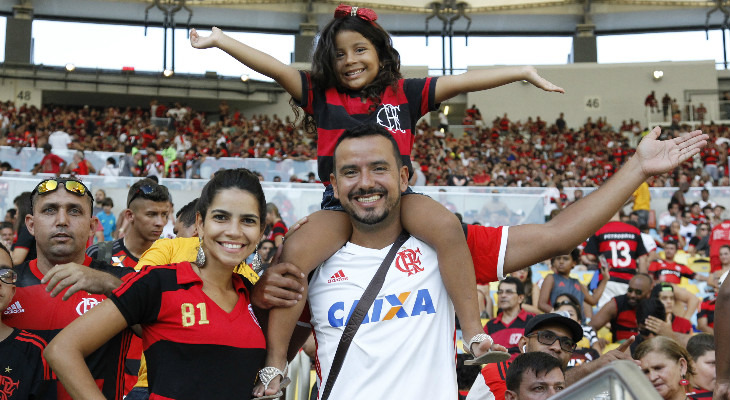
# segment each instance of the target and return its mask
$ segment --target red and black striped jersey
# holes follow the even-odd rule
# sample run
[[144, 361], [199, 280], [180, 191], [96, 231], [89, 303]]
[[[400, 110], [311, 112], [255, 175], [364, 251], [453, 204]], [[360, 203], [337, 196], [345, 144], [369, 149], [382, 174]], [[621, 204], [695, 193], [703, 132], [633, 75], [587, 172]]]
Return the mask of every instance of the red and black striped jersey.
[[[18, 277], [16, 284], [16, 293], [12, 302], [3, 315], [3, 322], [10, 326], [22, 329], [31, 330], [49, 343], [64, 327], [104, 300], [106, 296], [82, 291], [76, 292], [67, 300], [61, 300], [65, 291], [52, 298], [46, 290], [47, 285], [41, 283], [43, 275], [38, 268], [37, 259], [22, 264], [15, 267]], [[86, 358], [86, 362], [98, 386], [107, 399], [123, 399], [123, 362], [128, 349], [130, 338], [132, 334], [127, 328]], [[114, 267], [92, 259], [86, 255], [83, 265], [122, 278], [126, 275], [135, 273], [133, 269]], [[51, 391], [58, 391], [56, 395], [58, 399], [71, 399], [59, 382]]]
[[514, 357], [519, 354], [518, 341], [523, 336], [526, 325], [535, 315], [531, 313], [521, 310], [515, 319], [506, 325], [502, 320], [502, 312], [495, 318], [488, 321], [483, 330], [491, 336], [495, 343], [506, 347], [509, 353]]
[[610, 267], [609, 273], [612, 281], [627, 283], [636, 274], [637, 266], [637, 259], [647, 253], [643, 243], [639, 229], [634, 226], [618, 221], [611, 221], [598, 230], [595, 234], [588, 239], [584, 252], [590, 254], [597, 256], [602, 255], [606, 258]]
[[649, 269], [650, 274], [653, 275], [656, 280], [666, 282], [680, 284], [682, 276], [693, 280], [695, 276], [695, 272], [685, 265], [670, 261], [659, 259], [650, 264]]
[[237, 274], [233, 274], [233, 284], [239, 298], [233, 310], [227, 312], [221, 308], [202, 291], [203, 281], [193, 270], [189, 262], [162, 266], [147, 266], [113, 292], [110, 298], [121, 312], [129, 325], [141, 324], [143, 331], [143, 347], [147, 363], [150, 399], [239, 399], [252, 391], [256, 374], [263, 365], [266, 345], [263, 333], [254, 315], [249, 296], [251, 284]]
[[708, 327], [715, 329], [714, 328], [714, 315], [716, 302], [714, 297], [710, 297], [703, 299], [700, 305], [700, 309], [697, 314], [697, 319], [706, 318]]
[[[110, 262], [113, 266], [133, 268], [138, 264], [138, 258], [131, 254], [124, 244], [124, 238], [119, 238], [121, 239], [114, 240], [112, 246], [112, 256]], [[99, 250], [99, 244], [95, 244], [88, 247], [86, 253], [88, 256], [95, 259]]]
[[8, 337], [0, 342], [0, 399], [6, 400], [23, 399], [56, 399], [48, 391], [51, 381], [51, 369], [41, 355], [47, 345], [46, 341], [39, 336], [16, 328]]
[[309, 73], [301, 71], [301, 75], [303, 96], [299, 105], [307, 113], [312, 115], [317, 125], [318, 174], [320, 181], [327, 185], [333, 168], [333, 154], [337, 140], [345, 130], [367, 123], [376, 123], [387, 129], [393, 136], [398, 144], [403, 162], [409, 169], [410, 174], [413, 170], [410, 157], [415, 140], [415, 128], [418, 120], [426, 113], [437, 110], [439, 105], [434, 103], [437, 77], [421, 79], [399, 79], [396, 90], [389, 85], [381, 95], [380, 104], [375, 104], [370, 98], [363, 102], [359, 92], [340, 92], [335, 87], [323, 88], [313, 86]]
[[493, 395], [495, 400], [504, 400], [506, 389], [506, 374], [512, 360], [508, 361], [488, 364], [484, 367], [472, 386], [469, 392], [469, 398], [488, 399]]
[[616, 303], [617, 311], [617, 316], [610, 321], [613, 340], [615, 342], [627, 339], [638, 334], [638, 326], [636, 320], [636, 313], [635, 308], [631, 308], [629, 304], [627, 295], [620, 295], [611, 299]]

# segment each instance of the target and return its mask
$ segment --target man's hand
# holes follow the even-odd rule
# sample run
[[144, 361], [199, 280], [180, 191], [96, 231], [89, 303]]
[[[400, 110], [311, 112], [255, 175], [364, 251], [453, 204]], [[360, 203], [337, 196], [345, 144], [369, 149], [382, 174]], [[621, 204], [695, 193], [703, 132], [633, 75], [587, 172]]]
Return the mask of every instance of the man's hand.
[[698, 130], [691, 132], [670, 140], [657, 140], [662, 130], [657, 126], [648, 134], [642, 139], [637, 148], [636, 154], [642, 170], [646, 177], [652, 176], [672, 170], [688, 159], [699, 153], [701, 148], [707, 144], [708, 135], [704, 134]]
[[42, 279], [40, 283], [47, 284], [46, 291], [49, 292], [51, 297], [55, 297], [65, 289], [68, 288], [62, 299], [67, 300], [75, 293], [82, 290], [91, 293], [108, 295], [123, 282], [120, 279], [108, 273], [96, 270], [86, 266], [75, 263], [68, 263], [54, 266]]
[[635, 360], [631, 357], [630, 348], [631, 344], [635, 341], [635, 336], [631, 336], [630, 338], [626, 340], [617, 348], [613, 350], [607, 352], [599, 357], [596, 361], [601, 361], [606, 363], [602, 365], [605, 365], [612, 361], [617, 360], [633, 360], [639, 367], [641, 361]]
[[302, 297], [306, 283], [305, 275], [295, 266], [289, 263], [279, 263], [269, 267], [254, 286], [251, 296], [251, 301], [254, 306], [263, 309], [269, 309], [273, 307], [290, 307], [296, 304]]
[[660, 319], [652, 316], [647, 317], [645, 321], [646, 328], [655, 334], [669, 337], [674, 339], [673, 331], [671, 325], [671, 321], [672, 315], [669, 313], [665, 322]]

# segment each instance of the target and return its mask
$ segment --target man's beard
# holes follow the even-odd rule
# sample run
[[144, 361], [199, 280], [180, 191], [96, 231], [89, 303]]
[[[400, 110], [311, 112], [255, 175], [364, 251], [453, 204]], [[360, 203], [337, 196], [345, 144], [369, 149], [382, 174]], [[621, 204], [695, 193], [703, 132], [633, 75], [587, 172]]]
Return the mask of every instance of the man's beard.
[[[389, 216], [389, 212], [392, 206], [388, 203], [389, 199], [387, 191], [383, 189], [375, 189], [365, 190], [361, 189], [348, 195], [349, 202], [342, 205], [346, 212], [356, 221], [366, 225], [375, 225], [385, 220]], [[358, 210], [352, 205], [354, 197], [363, 196], [374, 195], [378, 194], [382, 195], [385, 200], [385, 206], [381, 214], [376, 214], [376, 211], [365, 211], [365, 215], [361, 215], [357, 213]]]

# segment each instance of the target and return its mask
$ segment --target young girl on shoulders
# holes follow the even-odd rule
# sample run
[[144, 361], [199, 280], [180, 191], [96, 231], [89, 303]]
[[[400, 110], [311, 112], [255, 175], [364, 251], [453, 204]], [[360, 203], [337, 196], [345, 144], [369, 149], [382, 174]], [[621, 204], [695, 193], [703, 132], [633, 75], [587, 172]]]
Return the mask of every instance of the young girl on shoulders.
[[[469, 71], [464, 74], [420, 79], [402, 79], [399, 53], [393, 48], [391, 37], [376, 21], [377, 15], [370, 9], [340, 5], [335, 12], [334, 19], [321, 31], [314, 51], [311, 71], [305, 72], [284, 64], [267, 54], [235, 40], [214, 27], [210, 36], [200, 36], [194, 29], [191, 33], [191, 45], [200, 49], [218, 47], [252, 69], [275, 80], [291, 95], [294, 102], [305, 111], [307, 127], [313, 127], [316, 123], [319, 179], [326, 185], [321, 211], [309, 216], [309, 222], [287, 240], [281, 260], [297, 265], [306, 274], [323, 262], [347, 242], [352, 230], [347, 216], [333, 195], [329, 181], [333, 166], [332, 156], [336, 141], [344, 130], [368, 122], [375, 122], [387, 128], [398, 142], [403, 162], [412, 171], [410, 156], [415, 140], [415, 126], [418, 119], [427, 113], [438, 109], [440, 103], [462, 93], [489, 89], [517, 81], [527, 81], [544, 90], [564, 93], [563, 89], [542, 78], [533, 67], [514, 67]], [[471, 338], [483, 332], [478, 313], [474, 268], [461, 225], [453, 214], [429, 197], [413, 194], [409, 188], [402, 200], [402, 224], [410, 233], [428, 243], [436, 249], [443, 281], [455, 307], [465, 338]], [[268, 339], [272, 348], [284, 348], [304, 305], [300, 304], [289, 309], [278, 309], [271, 312]], [[472, 341], [468, 341], [467, 350], [474, 351], [471, 347]]]

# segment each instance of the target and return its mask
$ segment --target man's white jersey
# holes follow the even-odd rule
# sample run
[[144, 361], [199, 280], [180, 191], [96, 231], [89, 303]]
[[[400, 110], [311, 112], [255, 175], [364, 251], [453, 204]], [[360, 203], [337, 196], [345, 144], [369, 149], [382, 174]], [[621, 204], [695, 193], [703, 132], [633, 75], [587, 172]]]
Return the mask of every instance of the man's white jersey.
[[[341, 370], [331, 393], [331, 399], [395, 399], [404, 400], [443, 399], [452, 400], [457, 398], [455, 355], [455, 317], [453, 305], [442, 282], [434, 249], [412, 236], [399, 250], [388, 272], [383, 286], [351, 343]], [[321, 394], [325, 385], [336, 350], [349, 317], [390, 248], [375, 250], [348, 243], [316, 270], [309, 284], [309, 299], [312, 324], [317, 345], [316, 368]]]

